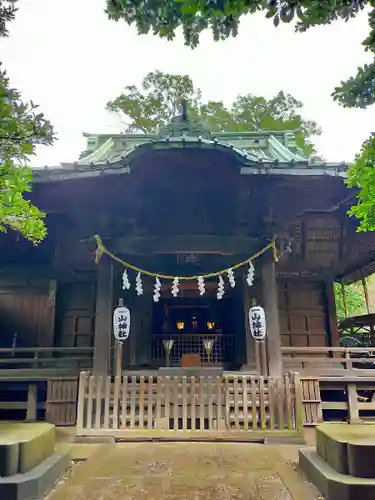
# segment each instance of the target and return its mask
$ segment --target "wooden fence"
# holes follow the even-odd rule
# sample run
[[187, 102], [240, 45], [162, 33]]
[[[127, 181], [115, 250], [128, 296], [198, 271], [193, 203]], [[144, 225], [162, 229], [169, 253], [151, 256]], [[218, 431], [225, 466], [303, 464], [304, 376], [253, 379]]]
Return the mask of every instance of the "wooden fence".
[[301, 376], [301, 386], [303, 413], [303, 426], [314, 426], [322, 422], [349, 422], [353, 423], [370, 421], [375, 422], [375, 377], [357, 376], [321, 377]]
[[295, 371], [300, 373], [301, 375], [321, 377], [334, 376], [361, 376], [359, 375], [375, 376], [375, 347], [371, 348], [362, 348], [324, 347], [281, 347], [284, 369], [286, 371]]
[[80, 377], [78, 400], [77, 435], [109, 435], [125, 437], [133, 430], [142, 431], [199, 431], [200, 433], [210, 431], [239, 431], [244, 434], [250, 431], [269, 433], [299, 434], [302, 429], [302, 406], [299, 375], [292, 374], [279, 379], [265, 378], [256, 376], [188, 377], [152, 377], [95, 377], [84, 371]]
[[0, 376], [0, 419], [7, 420], [13, 417], [13, 413], [17, 412], [17, 417], [28, 421], [45, 420], [55, 425], [66, 426], [76, 425], [77, 394], [78, 392], [78, 376], [60, 377], [55, 378], [39, 376], [16, 377], [7, 375], [7, 377]]
[[375, 421], [375, 377], [357, 377], [349, 376], [344, 378], [336, 378], [328, 377], [319, 379], [320, 392], [322, 401], [321, 406], [324, 421], [331, 420], [344, 420], [352, 423], [370, 421]]

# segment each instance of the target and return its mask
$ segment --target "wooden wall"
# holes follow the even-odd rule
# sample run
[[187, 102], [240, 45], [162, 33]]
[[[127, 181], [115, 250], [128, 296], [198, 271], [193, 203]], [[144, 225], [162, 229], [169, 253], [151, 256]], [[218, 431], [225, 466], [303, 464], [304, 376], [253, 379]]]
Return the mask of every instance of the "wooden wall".
[[282, 345], [288, 347], [324, 347], [329, 345], [331, 333], [329, 323], [329, 314], [325, 282], [317, 281], [306, 282], [295, 280], [280, 280], [278, 283], [278, 296], [279, 302], [281, 335]]
[[49, 346], [53, 345], [53, 330], [55, 315], [55, 309], [54, 282], [47, 280], [34, 280], [9, 278], [0, 284], [0, 347], [11, 347], [13, 336], [17, 332], [17, 347], [31, 347], [40, 345]]

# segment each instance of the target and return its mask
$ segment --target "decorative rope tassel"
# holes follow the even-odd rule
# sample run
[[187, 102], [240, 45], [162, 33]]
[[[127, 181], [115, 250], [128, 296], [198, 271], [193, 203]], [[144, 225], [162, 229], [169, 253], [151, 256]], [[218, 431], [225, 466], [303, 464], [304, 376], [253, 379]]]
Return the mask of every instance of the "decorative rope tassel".
[[249, 287], [251, 287], [252, 286], [254, 281], [255, 271], [254, 267], [251, 261], [249, 263], [249, 267], [246, 280]]
[[123, 273], [122, 278], [122, 286], [123, 290], [129, 290], [131, 286], [128, 276], [127, 271], [126, 269]]
[[222, 276], [220, 274], [218, 281], [217, 298], [219, 300], [221, 300], [222, 299], [224, 294], [225, 294], [225, 284]]
[[159, 302], [161, 294], [160, 292], [161, 288], [161, 283], [158, 277], [157, 276], [156, 281], [154, 287], [153, 299], [155, 303], [158, 302]]
[[227, 274], [230, 286], [233, 288], [235, 288], [236, 284], [234, 273], [232, 269], [228, 269], [227, 272]]
[[198, 287], [199, 292], [202, 297], [204, 295], [206, 291], [205, 287], [204, 278], [202, 277], [198, 277], [197, 281]]
[[172, 286], [171, 293], [174, 297], [178, 297], [177, 296], [179, 292], [179, 278], [177, 277], [176, 276], [173, 280]]
[[143, 295], [143, 287], [141, 273], [139, 272], [136, 277], [136, 291], [138, 296]]

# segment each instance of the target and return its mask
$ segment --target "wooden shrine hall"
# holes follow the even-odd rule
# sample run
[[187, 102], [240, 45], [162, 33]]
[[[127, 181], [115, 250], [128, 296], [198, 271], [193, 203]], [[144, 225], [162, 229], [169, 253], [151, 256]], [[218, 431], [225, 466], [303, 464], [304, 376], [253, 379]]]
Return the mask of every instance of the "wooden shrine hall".
[[[357, 194], [345, 187], [346, 165], [316, 162], [304, 156], [297, 146], [293, 132], [270, 132], [212, 133], [178, 116], [160, 135], [129, 134], [88, 136], [86, 150], [76, 163], [34, 170], [32, 200], [47, 216], [48, 237], [38, 248], [11, 233], [1, 235], [0, 313], [1, 335], [0, 370], [42, 370], [53, 375], [77, 373], [84, 368], [99, 376], [113, 373], [116, 355], [124, 372], [150, 373], [164, 367], [213, 366], [225, 370], [257, 370], [256, 346], [249, 330], [248, 310], [255, 303], [265, 307], [267, 330], [264, 373], [275, 377], [292, 368], [300, 349], [314, 351], [339, 345], [333, 290], [334, 280], [353, 281], [374, 271], [375, 235], [356, 233], [356, 222], [346, 215]], [[205, 293], [201, 295], [196, 280], [180, 281], [177, 296], [171, 294], [173, 282], [161, 279], [160, 299], [154, 302], [155, 277], [142, 275], [142, 295], [136, 293], [137, 272], [128, 268], [129, 290], [123, 290], [124, 265], [105, 255], [95, 264], [96, 234], [107, 248], [118, 259], [150, 273], [174, 276], [198, 276], [232, 268], [260, 251], [275, 239], [278, 263], [271, 248], [254, 259], [254, 281], [252, 287], [247, 284], [248, 263], [234, 270], [235, 286], [231, 286], [225, 275], [224, 296], [217, 298], [218, 278], [205, 280]], [[112, 315], [121, 298], [131, 312], [130, 334], [120, 353], [113, 348]], [[174, 343], [169, 353], [164, 348], [171, 339]], [[206, 340], [213, 340], [209, 354]]]

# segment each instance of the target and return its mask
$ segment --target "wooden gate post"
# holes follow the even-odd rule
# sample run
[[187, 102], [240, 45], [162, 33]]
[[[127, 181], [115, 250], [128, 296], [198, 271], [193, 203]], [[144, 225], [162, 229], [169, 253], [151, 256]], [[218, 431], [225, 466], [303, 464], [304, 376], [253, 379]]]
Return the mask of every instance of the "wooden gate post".
[[86, 403], [86, 387], [88, 379], [88, 372], [81, 372], [80, 374], [78, 391], [77, 408], [77, 416], [76, 431], [77, 435], [83, 431], [84, 425], [84, 415]]
[[267, 345], [269, 373], [270, 377], [282, 377], [283, 373], [283, 368], [281, 348], [281, 343], [277, 288], [275, 266], [272, 255], [266, 255], [262, 270], [264, 305], [265, 313], [267, 324]]

